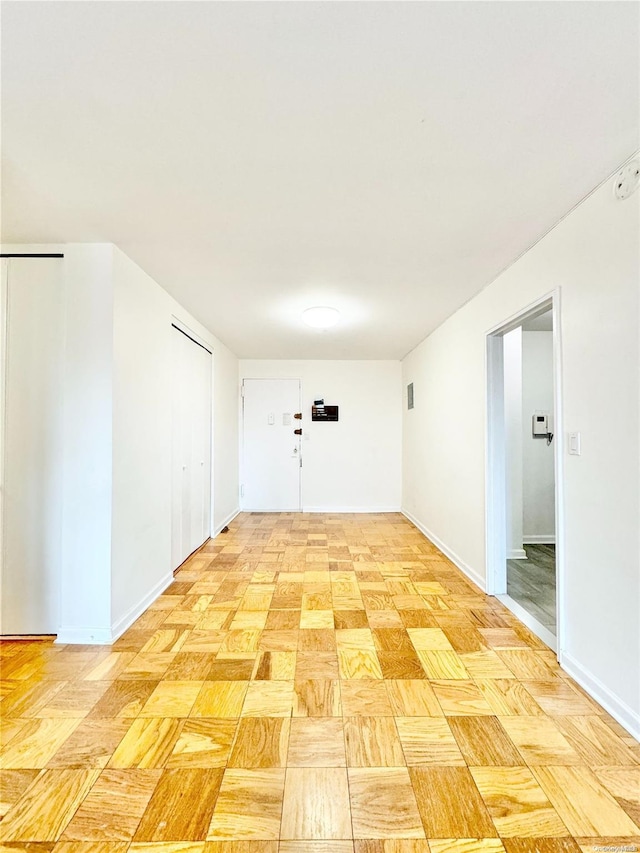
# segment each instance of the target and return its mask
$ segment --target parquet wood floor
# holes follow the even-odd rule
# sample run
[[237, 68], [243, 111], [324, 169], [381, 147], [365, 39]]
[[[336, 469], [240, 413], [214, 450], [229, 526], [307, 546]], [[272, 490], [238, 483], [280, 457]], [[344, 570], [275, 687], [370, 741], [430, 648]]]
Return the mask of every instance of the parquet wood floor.
[[586, 853], [609, 845], [640, 851], [640, 746], [560, 669], [553, 654], [497, 601], [483, 595], [401, 515], [243, 514], [186, 562], [166, 591], [112, 647], [60, 646], [44, 642], [1, 642], [0, 853], [505, 853]]

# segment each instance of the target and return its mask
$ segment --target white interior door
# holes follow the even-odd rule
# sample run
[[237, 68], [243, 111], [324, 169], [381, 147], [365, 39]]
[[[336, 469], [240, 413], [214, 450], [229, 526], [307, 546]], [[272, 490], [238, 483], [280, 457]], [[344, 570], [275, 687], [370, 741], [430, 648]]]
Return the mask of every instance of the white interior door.
[[175, 327], [172, 329], [173, 339], [173, 364], [172, 465], [173, 469], [172, 530], [172, 568], [176, 568], [210, 536], [211, 496], [211, 376], [212, 354]]
[[295, 435], [294, 430], [301, 427], [301, 421], [294, 418], [295, 414], [300, 412], [300, 380], [278, 379], [245, 379], [243, 385], [243, 507], [250, 511], [299, 511], [301, 507], [300, 487], [301, 483], [301, 436]]
[[62, 382], [63, 337], [62, 260], [34, 258], [3, 261], [3, 293], [4, 419], [2, 511], [1, 631], [5, 634], [56, 634], [59, 626], [62, 504]]

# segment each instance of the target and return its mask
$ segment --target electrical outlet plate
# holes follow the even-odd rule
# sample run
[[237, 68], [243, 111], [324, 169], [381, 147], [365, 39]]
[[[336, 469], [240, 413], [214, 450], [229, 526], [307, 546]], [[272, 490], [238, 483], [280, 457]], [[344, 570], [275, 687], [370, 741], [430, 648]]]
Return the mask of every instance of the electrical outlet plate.
[[618, 200], [624, 200], [631, 196], [637, 189], [640, 184], [640, 159], [635, 159], [623, 167], [616, 176], [614, 184], [614, 194]]

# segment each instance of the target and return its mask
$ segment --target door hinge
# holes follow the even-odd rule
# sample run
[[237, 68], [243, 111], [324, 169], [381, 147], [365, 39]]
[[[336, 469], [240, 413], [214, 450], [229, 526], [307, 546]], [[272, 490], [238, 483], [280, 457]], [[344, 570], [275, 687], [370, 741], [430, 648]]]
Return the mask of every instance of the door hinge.
[[241, 397], [244, 398], [245, 394], [245, 390], [244, 381], [241, 385], [240, 391], [241, 393]]
[[244, 484], [241, 484], [240, 487], [240, 496], [243, 497], [244, 497]]
[[302, 468], [302, 457], [300, 457], [299, 460], [299, 467]]

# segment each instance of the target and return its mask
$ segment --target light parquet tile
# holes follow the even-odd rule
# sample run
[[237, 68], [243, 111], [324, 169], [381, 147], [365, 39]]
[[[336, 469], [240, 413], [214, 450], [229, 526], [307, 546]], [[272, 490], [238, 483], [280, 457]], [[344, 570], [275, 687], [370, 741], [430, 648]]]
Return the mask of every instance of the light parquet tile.
[[161, 770], [116, 770], [110, 769], [103, 772], [97, 780], [62, 835], [62, 840], [71, 841], [131, 841], [161, 775]]
[[389, 716], [373, 717], [365, 716], [345, 717], [344, 730], [346, 746], [347, 764], [351, 767], [398, 767], [406, 764], [402, 746], [395, 723], [394, 718]]
[[526, 767], [471, 767], [471, 773], [497, 829], [502, 837], [509, 836], [542, 838], [568, 835], [567, 829], [540, 786], [536, 781], [530, 769]]
[[286, 774], [282, 822], [280, 834], [282, 839], [348, 839], [352, 837], [351, 816], [347, 771], [343, 768], [331, 767], [289, 768]]
[[416, 797], [406, 768], [351, 768], [348, 772], [354, 838], [365, 839], [426, 838], [416, 803]]
[[233, 520], [227, 532], [204, 544], [180, 569], [172, 584], [111, 647], [64, 646], [46, 642], [0, 641], [0, 853], [597, 853], [597, 846], [640, 846], [640, 745], [559, 668], [555, 655], [495, 599], [487, 598], [400, 514], [244, 514]]
[[600, 783], [592, 770], [587, 767], [539, 766], [532, 769], [536, 778], [570, 832], [575, 836], [640, 836], [640, 828], [629, 816], [604, 786]]
[[2, 832], [0, 837], [6, 842], [19, 841], [57, 841], [62, 832], [101, 772], [97, 770], [83, 770], [57, 769], [44, 771], [26, 791], [18, 803], [11, 808], [0, 825]]
[[222, 779], [223, 771], [219, 769], [186, 768], [165, 770], [162, 774], [134, 836], [136, 841], [197, 841], [205, 839]]
[[75, 719], [44, 718], [40, 719], [29, 720], [10, 741], [0, 756], [0, 769], [16, 769], [43, 768], [48, 764], [60, 747], [80, 724], [82, 719]]
[[245, 770], [227, 769], [225, 773], [207, 835], [208, 840], [267, 840], [279, 838], [285, 777], [285, 770], [280, 768], [270, 768], [255, 770]]
[[164, 766], [172, 752], [183, 725], [183, 720], [179, 720], [172, 717], [166, 718], [144, 718], [140, 717], [133, 721], [127, 733], [115, 750], [108, 764], [109, 767], [121, 769], [126, 768], [151, 769]]

